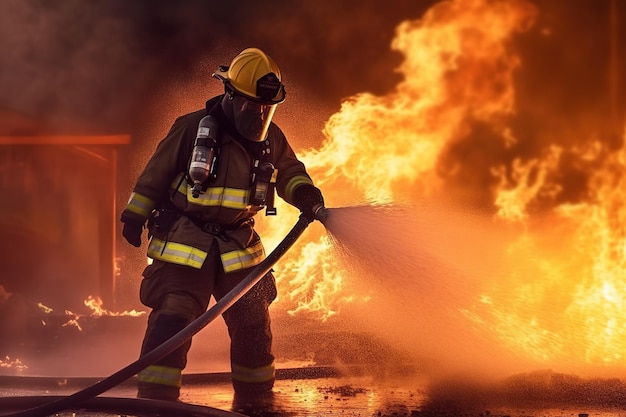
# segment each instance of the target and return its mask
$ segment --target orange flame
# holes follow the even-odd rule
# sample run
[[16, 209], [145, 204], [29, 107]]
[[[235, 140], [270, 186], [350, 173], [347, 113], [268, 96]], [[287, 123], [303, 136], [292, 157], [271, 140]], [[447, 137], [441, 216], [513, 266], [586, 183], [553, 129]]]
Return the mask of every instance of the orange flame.
[[[113, 312], [102, 307], [103, 303], [102, 299], [98, 296], [90, 296], [83, 302], [93, 312], [88, 316], [92, 317], [111, 316], [127, 316], [138, 317], [147, 313], [144, 311], [137, 311], [135, 310], [119, 312]], [[65, 315], [73, 317], [61, 326], [66, 327], [71, 326], [75, 327], [82, 332], [82, 328], [79, 322], [84, 315], [76, 314], [69, 310], [65, 310]]]
[[[526, 223], [527, 232], [509, 248], [512, 259], [534, 259], [534, 267], [524, 269], [519, 265], [506, 284], [494, 287], [493, 293], [483, 299], [486, 316], [492, 315], [489, 323], [502, 341], [521, 354], [537, 360], [564, 363], [573, 362], [617, 366], [623, 361], [626, 338], [624, 314], [626, 310], [625, 284], [621, 280], [626, 262], [626, 218], [624, 186], [625, 158], [624, 148], [611, 152], [600, 142], [594, 140], [586, 151], [575, 148], [568, 150], [582, 161], [596, 161], [599, 168], [589, 176], [586, 200], [575, 203], [556, 204], [539, 220], [528, 215], [528, 206], [542, 194], [542, 190], [553, 190], [545, 194], [555, 198], [560, 187], [555, 182], [558, 166], [558, 157], [554, 153], [542, 160], [531, 161], [520, 172], [519, 179], [515, 185], [501, 184], [496, 201], [502, 205], [499, 215]], [[544, 167], [541, 175], [536, 175], [534, 183], [528, 183], [529, 171], [538, 166]], [[520, 285], [518, 292], [510, 293], [510, 284]], [[545, 228], [546, 218], [550, 223], [550, 228]], [[484, 323], [483, 319], [473, 318]]]
[[344, 177], [370, 202], [383, 203], [413, 196], [416, 192], [427, 193], [435, 190], [440, 185], [435, 170], [438, 159], [446, 146], [468, 130], [468, 121], [487, 120], [505, 134], [506, 126], [501, 126], [500, 119], [513, 111], [512, 74], [519, 64], [519, 59], [506, 50], [505, 44], [514, 34], [527, 28], [535, 15], [535, 9], [526, 2], [488, 2], [479, 0], [439, 3], [426, 13], [421, 20], [404, 22], [399, 27], [391, 47], [405, 55], [405, 60], [397, 70], [403, 74], [404, 80], [388, 95], [379, 97], [364, 93], [351, 98], [343, 103], [340, 112], [332, 116], [325, 126], [326, 142], [320, 151], [306, 155], [306, 162], [318, 175], [322, 185], [337, 183], [337, 177]]
[[[484, 167], [492, 176], [481, 192], [489, 196], [496, 219], [524, 226], [517, 238], [510, 242], [504, 262], [506, 273], [474, 295], [472, 304], [457, 308], [465, 319], [518, 356], [542, 363], [615, 366], [623, 362], [626, 349], [626, 285], [622, 279], [626, 264], [626, 149], [612, 150], [600, 139], [576, 138], [587, 146], [565, 146], [547, 142], [540, 158], [518, 157]], [[515, 73], [522, 61], [513, 51], [511, 39], [531, 28], [539, 11], [528, 1], [455, 0], [436, 4], [419, 20], [399, 24], [392, 47], [405, 57], [398, 70], [404, 78], [391, 93], [380, 97], [364, 92], [346, 100], [326, 124], [322, 149], [306, 151], [302, 158], [326, 197], [329, 208], [366, 202], [373, 204], [402, 203], [423, 197], [461, 199], [472, 192], [445, 180], [459, 174], [460, 162], [448, 157], [452, 148], [466, 138], [476, 124], [486, 125], [494, 140], [472, 148], [463, 156], [470, 159], [492, 147], [511, 151], [524, 140], [515, 136], [508, 122], [515, 114]], [[344, 287], [346, 277], [329, 254], [329, 243], [323, 235], [316, 241], [297, 246], [280, 265], [289, 282], [278, 281], [291, 313], [315, 312], [324, 320], [339, 312], [343, 304], [368, 301], [370, 294], [354, 294]], [[577, 201], [559, 199], [563, 190], [563, 156], [590, 168], [584, 196]], [[276, 236], [283, 236], [287, 231], [276, 226]]]
[[[513, 73], [521, 61], [505, 47], [512, 36], [529, 28], [536, 14], [536, 8], [526, 1], [490, 2], [482, 0], [466, 0], [438, 3], [426, 13], [421, 20], [404, 22], [398, 26], [392, 48], [404, 55], [404, 60], [397, 70], [405, 77], [389, 95], [378, 96], [363, 92], [342, 102], [341, 110], [329, 119], [324, 130], [325, 142], [320, 150], [311, 150], [301, 156], [318, 185], [324, 192], [329, 207], [356, 205], [365, 201], [372, 204], [401, 203], [439, 192], [443, 185], [437, 171], [438, 160], [449, 145], [468, 131], [471, 121], [479, 120], [491, 123], [510, 146], [513, 139], [502, 119], [514, 111]], [[281, 292], [289, 295], [288, 301], [296, 301], [299, 305], [291, 313], [314, 309], [326, 319], [346, 303], [367, 302], [371, 294], [347, 294], [343, 289], [340, 269], [329, 266], [327, 242], [321, 237], [315, 250], [312, 243], [298, 253], [297, 247], [290, 252], [293, 259], [282, 266], [288, 271], [280, 276], [296, 276], [287, 283], [279, 281]], [[276, 226], [272, 231], [277, 236], [282, 236], [288, 231]], [[309, 266], [317, 265], [315, 272]], [[268, 236], [267, 241], [277, 241]]]
[[43, 311], [46, 314], [48, 314], [52, 312], [54, 310], [51, 308], [46, 306], [42, 303], [38, 303], [37, 305], [39, 309]]
[[68, 316], [73, 317], [70, 319], [61, 326], [64, 327], [75, 327], [77, 330], [82, 332], [83, 329], [79, 323], [79, 320], [81, 316], [76, 314], [69, 310], [65, 310], [65, 315]]
[[102, 299], [98, 296], [95, 297], [90, 295], [84, 302], [85, 306], [86, 306], [92, 310], [91, 317], [110, 316], [127, 316], [138, 317], [147, 313], [144, 311], [138, 311], [134, 310], [119, 312], [113, 312], [109, 310], [103, 308], [103, 303]]
[[[84, 305], [92, 311], [89, 317], [114, 316], [126, 316], [139, 317], [147, 313], [146, 312], [133, 310], [120, 312], [114, 312], [103, 308], [103, 301], [99, 296], [95, 296], [90, 295], [84, 302]], [[71, 317], [68, 321], [61, 325], [63, 327], [75, 327], [78, 331], [82, 331], [82, 327], [80, 324], [80, 319], [86, 315], [77, 314], [69, 310], [65, 310], [64, 315]], [[53, 312], [52, 308], [48, 307], [41, 303], [36, 304], [45, 314], [49, 314]], [[42, 325], [47, 325], [46, 321], [42, 319]]]
[[20, 359], [12, 359], [8, 356], [6, 356], [4, 360], [0, 359], [0, 368], [8, 368], [20, 370], [26, 369], [29, 367], [28, 366], [22, 363]]

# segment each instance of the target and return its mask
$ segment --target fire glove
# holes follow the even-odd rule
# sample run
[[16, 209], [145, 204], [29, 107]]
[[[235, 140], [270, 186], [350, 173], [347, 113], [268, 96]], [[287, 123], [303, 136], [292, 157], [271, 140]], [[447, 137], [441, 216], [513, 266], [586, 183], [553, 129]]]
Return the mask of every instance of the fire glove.
[[136, 221], [125, 220], [122, 232], [124, 238], [132, 245], [136, 247], [141, 247], [141, 236], [143, 232], [144, 224]]
[[307, 219], [311, 221], [315, 220], [315, 214], [314, 209], [318, 209], [320, 206], [324, 206], [324, 200], [321, 191], [316, 187], [310, 184], [303, 184], [296, 188], [293, 195], [293, 205], [297, 207]]

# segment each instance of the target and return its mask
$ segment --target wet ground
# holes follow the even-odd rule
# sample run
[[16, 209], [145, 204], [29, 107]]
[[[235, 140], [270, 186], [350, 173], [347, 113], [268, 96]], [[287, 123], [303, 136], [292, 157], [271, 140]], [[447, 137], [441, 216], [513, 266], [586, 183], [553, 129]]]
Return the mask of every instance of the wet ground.
[[[335, 325], [282, 320], [278, 321], [275, 344], [277, 359], [277, 378], [273, 398], [251, 407], [233, 402], [233, 394], [228, 375], [228, 339], [223, 326], [213, 326], [196, 336], [184, 378], [181, 401], [232, 415], [231, 410], [247, 415], [266, 417], [370, 416], [379, 417], [425, 416], [448, 417], [626, 417], [626, 384], [619, 378], [591, 379], [549, 371], [534, 370], [493, 381], [458, 376], [434, 379], [439, 364], [425, 360], [419, 363], [379, 338]], [[4, 347], [0, 357], [20, 358], [27, 368], [19, 369], [7, 359], [0, 361], [0, 416], [40, 404], [43, 397], [71, 395], [95, 383], [135, 360], [145, 324], [143, 319], [117, 317], [85, 321], [81, 331], [68, 326], [38, 326], [9, 340], [0, 338], [0, 346]], [[107, 407], [105, 411], [66, 411], [57, 413], [58, 417], [83, 416], [174, 416], [148, 407], [143, 414], [123, 407], [116, 399], [135, 400], [134, 380], [129, 381], [100, 395]], [[181, 417], [208, 415], [192, 413]]]
[[[254, 403], [247, 401], [234, 403], [233, 392], [227, 374], [202, 374], [186, 375], [180, 399], [186, 403], [206, 406], [217, 409], [238, 412], [247, 415], [270, 416], [322, 416], [331, 415], [354, 416], [402, 416], [419, 415], [420, 405], [424, 403], [425, 397], [418, 380], [408, 384], [406, 379], [397, 380], [379, 381], [372, 377], [364, 376], [342, 377], [332, 368], [310, 368], [306, 369], [279, 369], [273, 396]], [[0, 396], [5, 397], [55, 396], [72, 394], [90, 383], [95, 383], [98, 379], [84, 378], [71, 379], [61, 378], [0, 377]], [[133, 398], [135, 393], [133, 380], [106, 392], [101, 396], [121, 398]]]
[[[369, 416], [384, 417], [407, 416], [470, 417], [591, 417], [626, 417], [624, 384], [617, 380], [586, 380], [550, 373], [539, 373], [515, 378], [490, 386], [465, 385], [462, 381], [441, 383], [436, 388], [425, 378], [418, 375], [375, 376], [361, 375], [348, 376], [333, 368], [310, 368], [298, 369], [279, 369], [273, 397], [255, 405], [234, 403], [232, 390], [226, 373], [186, 375], [180, 400], [186, 403], [209, 407], [209, 417], [212, 410], [222, 410], [246, 415], [266, 417]], [[72, 394], [98, 380], [90, 378], [38, 378], [2, 376], [0, 382], [0, 408], [3, 415], [18, 410], [6, 406], [7, 397], [22, 397], [59, 396]], [[126, 409], [111, 407], [105, 412], [73, 411], [58, 412], [56, 416], [131, 416]], [[135, 392], [132, 380], [101, 395], [106, 398], [134, 398]], [[151, 411], [146, 414], [137, 413], [136, 415], [172, 415], [166, 412]], [[30, 407], [37, 405], [34, 400]]]

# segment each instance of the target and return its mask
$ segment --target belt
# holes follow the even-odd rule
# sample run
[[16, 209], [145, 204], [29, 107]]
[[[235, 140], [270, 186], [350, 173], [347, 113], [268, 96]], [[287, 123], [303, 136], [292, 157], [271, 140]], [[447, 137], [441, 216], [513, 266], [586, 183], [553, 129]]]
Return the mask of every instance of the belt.
[[207, 233], [218, 236], [223, 236], [225, 232], [231, 230], [235, 230], [249, 223], [253, 226], [254, 224], [254, 219], [252, 218], [241, 220], [232, 224], [225, 225], [216, 223], [206, 222], [203, 223], [194, 221], [195, 224], [202, 230]]

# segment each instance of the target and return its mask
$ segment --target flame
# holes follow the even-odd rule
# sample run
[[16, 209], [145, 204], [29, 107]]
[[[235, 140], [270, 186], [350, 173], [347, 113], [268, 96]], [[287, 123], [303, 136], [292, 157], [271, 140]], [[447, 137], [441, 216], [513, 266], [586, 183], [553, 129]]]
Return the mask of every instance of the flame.
[[[494, 294], [483, 299], [486, 315], [492, 315], [491, 326], [495, 323], [497, 336], [512, 349], [518, 351], [524, 346], [520, 354], [542, 361], [558, 362], [581, 361], [587, 364], [618, 365], [623, 362], [626, 345], [625, 319], [626, 307], [625, 285], [621, 279], [626, 263], [626, 196], [623, 191], [626, 154], [624, 148], [612, 152], [599, 141], [592, 141], [587, 150], [573, 148], [567, 151], [581, 161], [594, 162], [597, 167], [589, 175], [585, 200], [574, 203], [555, 204], [542, 215], [550, 220], [551, 228], [545, 229], [545, 219], [538, 220], [528, 214], [532, 202], [548, 194], [554, 200], [558, 195], [558, 156], [554, 153], [543, 159], [531, 161], [525, 165], [518, 164], [518, 180], [513, 184], [502, 181], [497, 191], [497, 202], [502, 206], [498, 214], [510, 220], [524, 222], [527, 232], [509, 248], [512, 259], [528, 259], [531, 255], [535, 260], [535, 267], [525, 274], [519, 265], [510, 283], [522, 284], [514, 299], [505, 295], [506, 288], [494, 288]], [[538, 166], [543, 167], [533, 182], [529, 182], [530, 172]], [[560, 242], [563, 250], [554, 250]], [[475, 316], [474, 321], [485, 322]]]
[[139, 317], [147, 313], [145, 311], [127, 310], [120, 312], [113, 312], [109, 310], [103, 308], [103, 303], [102, 299], [98, 296], [90, 296], [84, 301], [85, 306], [92, 310], [91, 317], [110, 316], [126, 316]]
[[325, 127], [326, 142], [320, 151], [314, 151], [305, 157], [307, 164], [317, 173], [322, 185], [336, 183], [338, 177], [346, 178], [369, 202], [384, 203], [407, 197], [406, 190], [413, 196], [416, 191], [424, 194], [435, 191], [441, 185], [435, 171], [439, 157], [449, 143], [464, 135], [470, 122], [489, 121], [504, 134], [505, 128], [499, 120], [513, 111], [512, 75], [520, 60], [506, 50], [505, 45], [512, 35], [526, 29], [534, 16], [535, 10], [525, 2], [490, 2], [474, 0], [447, 2], [434, 6], [421, 20], [404, 22], [398, 28], [392, 47], [406, 57], [398, 70], [405, 78], [390, 94], [380, 97], [365, 93], [354, 96], [343, 103], [340, 112], [331, 117]]
[[[147, 313], [146, 312], [133, 310], [120, 312], [114, 312], [103, 308], [103, 300], [98, 296], [89, 295], [88, 298], [83, 301], [84, 305], [90, 309], [92, 313], [87, 316], [83, 314], [78, 314], [68, 310], [64, 310], [64, 314], [70, 318], [61, 327], [74, 327], [79, 331], [83, 330], [79, 320], [84, 317], [119, 316], [126, 316], [139, 317]], [[51, 314], [54, 310], [40, 302], [37, 304], [38, 308], [46, 314]], [[46, 321], [42, 319], [42, 325], [47, 325]]]
[[0, 359], [0, 368], [8, 368], [20, 370], [26, 369], [29, 367], [28, 366], [22, 363], [20, 359], [12, 359], [8, 356], [7, 357], [6, 355], [4, 360]]
[[[504, 262], [506, 274], [488, 282], [468, 305], [459, 306], [458, 311], [472, 325], [521, 357], [544, 363], [615, 365], [623, 362], [626, 343], [626, 285], [622, 279], [626, 264], [626, 186], [624, 178], [626, 151], [611, 149], [604, 138], [578, 138], [575, 146], [547, 142], [539, 156], [521, 153], [525, 138], [516, 136], [511, 121], [516, 115], [515, 76], [522, 63], [512, 41], [533, 27], [539, 10], [527, 0], [458, 0], [436, 3], [420, 20], [403, 22], [397, 28], [391, 47], [404, 57], [397, 70], [404, 79], [385, 96], [361, 93], [343, 101], [340, 111], [329, 118], [324, 129], [324, 142], [319, 150], [309, 150], [301, 156], [319, 187], [323, 190], [329, 207], [352, 206], [365, 201], [370, 204], [398, 204], [424, 197], [480, 202], [499, 221], [522, 226], [519, 235], [508, 243]], [[337, 314], [349, 303], [367, 303], [373, 294], [359, 294], [346, 287], [345, 273], [330, 254], [331, 245], [321, 231], [295, 247], [280, 265], [279, 286], [291, 314], [314, 313], [324, 320]], [[577, 166], [584, 174], [586, 190], [576, 198], [564, 196], [568, 173], [566, 164]], [[287, 232], [284, 225], [276, 225], [266, 240], [271, 245]]]
[[[500, 133], [508, 147], [514, 140], [503, 120], [514, 111], [513, 75], [521, 60], [505, 47], [512, 37], [530, 27], [537, 12], [533, 5], [525, 1], [490, 2], [482, 0], [465, 0], [436, 4], [420, 20], [404, 22], [398, 26], [391, 47], [405, 57], [397, 70], [405, 78], [388, 94], [383, 96], [361, 93], [344, 101], [339, 112], [331, 116], [323, 131], [325, 138], [321, 149], [308, 151], [301, 156], [319, 187], [323, 190], [329, 206], [352, 206], [365, 201], [373, 205], [411, 201], [417, 196], [435, 194], [444, 186], [437, 169], [441, 154], [453, 143], [468, 132], [475, 121], [488, 122]], [[296, 245], [289, 255], [294, 259], [281, 265], [287, 272], [279, 275], [279, 285], [290, 301], [299, 303], [290, 313], [311, 309], [327, 319], [347, 303], [367, 303], [372, 294], [353, 294], [341, 288], [344, 278], [339, 267], [329, 265], [328, 242], [321, 236], [315, 249], [311, 242], [304, 251]], [[277, 225], [265, 239], [269, 247], [289, 230]], [[296, 276], [287, 283], [280, 281], [281, 276]]]
[[62, 323], [62, 327], [75, 327], [77, 330], [82, 332], [82, 327], [79, 322], [81, 316], [76, 314], [69, 310], [65, 310], [65, 315], [71, 317], [68, 321], [63, 324]]
[[[84, 305], [92, 311], [89, 317], [114, 316], [116, 317], [121, 316], [126, 316], [139, 317], [147, 313], [144, 311], [137, 311], [135, 310], [119, 312], [113, 312], [103, 308], [103, 300], [98, 296], [89, 295], [87, 299], [84, 301]], [[73, 317], [61, 326], [66, 327], [71, 326], [75, 327], [80, 331], [82, 331], [82, 327], [79, 322], [81, 318], [86, 317], [85, 315], [77, 314], [65, 309], [65, 315]]]
[[46, 314], [50, 314], [53, 310], [52, 308], [48, 307], [42, 303], [41, 302], [37, 304], [38, 308], [44, 312]]

